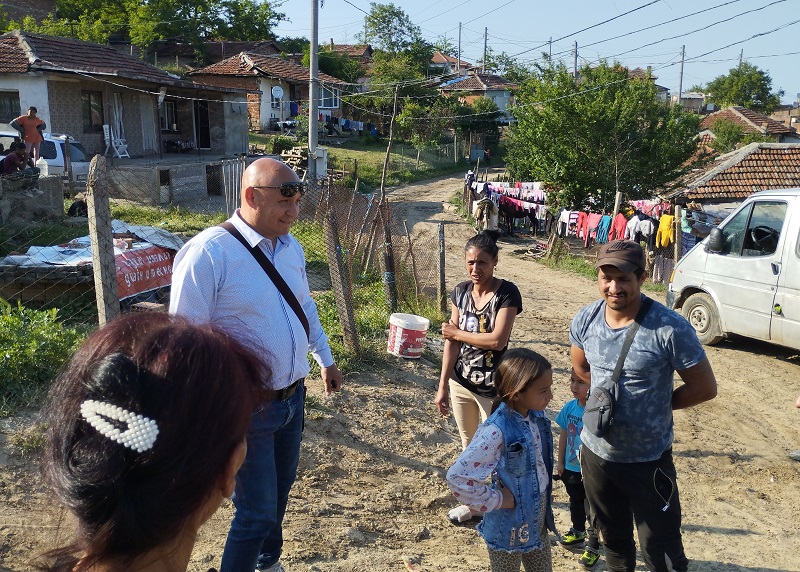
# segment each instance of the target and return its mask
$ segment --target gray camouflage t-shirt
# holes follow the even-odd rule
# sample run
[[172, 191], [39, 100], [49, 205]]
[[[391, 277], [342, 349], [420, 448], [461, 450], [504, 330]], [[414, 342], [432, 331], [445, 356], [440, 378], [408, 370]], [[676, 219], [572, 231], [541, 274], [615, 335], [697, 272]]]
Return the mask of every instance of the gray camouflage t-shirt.
[[[635, 337], [624, 363], [619, 382], [613, 424], [604, 437], [597, 437], [587, 430], [581, 433], [582, 444], [601, 458], [615, 462], [645, 462], [657, 459], [671, 446], [673, 439], [672, 394], [674, 386], [673, 373], [696, 365], [705, 358], [705, 352], [690, 324], [679, 314], [654, 301]], [[608, 389], [629, 326], [617, 329], [609, 327], [605, 319], [605, 300], [600, 300], [581, 309], [570, 324], [570, 342], [584, 351], [591, 370], [591, 388], [602, 385]]]

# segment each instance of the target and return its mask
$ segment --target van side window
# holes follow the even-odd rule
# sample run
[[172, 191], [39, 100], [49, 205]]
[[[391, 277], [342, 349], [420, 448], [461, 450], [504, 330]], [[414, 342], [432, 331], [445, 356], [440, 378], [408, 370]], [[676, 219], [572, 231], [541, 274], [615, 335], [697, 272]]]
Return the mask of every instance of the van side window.
[[46, 159], [57, 159], [57, 153], [54, 141], [45, 140], [40, 143], [40, 156]]
[[768, 201], [759, 201], [739, 212], [729, 221], [722, 230], [725, 240], [723, 254], [746, 257], [771, 255], [776, 251], [787, 210], [786, 202]]
[[783, 202], [773, 202], [761, 201], [754, 203], [752, 212], [744, 238], [742, 256], [764, 256], [772, 254], [776, 251], [787, 210], [787, 204]]

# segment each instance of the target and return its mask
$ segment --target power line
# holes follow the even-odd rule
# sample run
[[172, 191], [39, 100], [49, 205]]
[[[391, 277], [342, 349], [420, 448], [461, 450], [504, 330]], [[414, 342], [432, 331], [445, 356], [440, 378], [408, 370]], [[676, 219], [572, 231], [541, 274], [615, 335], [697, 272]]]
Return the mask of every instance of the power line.
[[[633, 9], [608, 19], [556, 39], [551, 41], [554, 42], [559, 41], [589, 30], [600, 26], [655, 4], [662, 0], [652, 0], [652, 1]], [[538, 49], [547, 45], [551, 42], [549, 41], [538, 46], [510, 56], [511, 57], [516, 57], [525, 53]]]

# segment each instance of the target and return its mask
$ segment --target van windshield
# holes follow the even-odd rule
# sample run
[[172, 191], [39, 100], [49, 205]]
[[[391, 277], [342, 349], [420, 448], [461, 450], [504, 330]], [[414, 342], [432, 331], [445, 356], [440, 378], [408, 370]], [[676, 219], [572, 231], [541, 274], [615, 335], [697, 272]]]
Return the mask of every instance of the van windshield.
[[776, 250], [788, 208], [786, 202], [770, 201], [758, 201], [741, 211], [728, 221], [722, 230], [725, 240], [723, 253], [738, 256], [761, 256], [773, 254]]

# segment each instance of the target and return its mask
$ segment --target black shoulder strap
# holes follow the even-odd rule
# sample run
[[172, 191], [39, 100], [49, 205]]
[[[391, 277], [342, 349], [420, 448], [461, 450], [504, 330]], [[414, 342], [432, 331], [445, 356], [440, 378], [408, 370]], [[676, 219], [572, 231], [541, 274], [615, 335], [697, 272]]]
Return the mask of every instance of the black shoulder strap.
[[611, 378], [612, 383], [616, 384], [621, 374], [625, 359], [633, 341], [634, 337], [647, 313], [652, 305], [653, 300], [645, 296], [639, 310], [633, 322], [629, 328], [614, 371]]
[[246, 240], [234, 225], [227, 220], [219, 225], [236, 238], [252, 255], [275, 285], [297, 316], [301, 323], [308, 339], [310, 340], [310, 328], [308, 320], [299, 302], [284, 279], [282, 278], [277, 270], [262, 251], [257, 247], [251, 247]]

